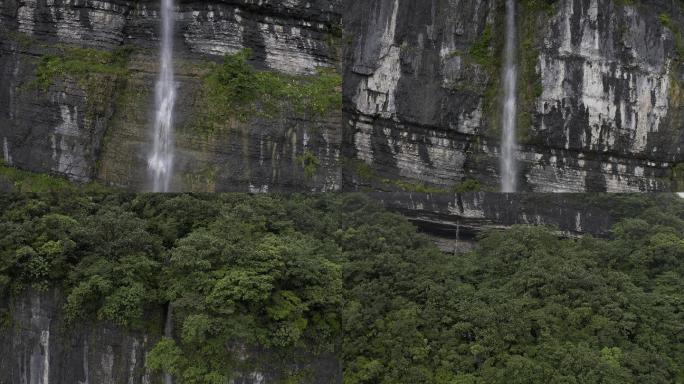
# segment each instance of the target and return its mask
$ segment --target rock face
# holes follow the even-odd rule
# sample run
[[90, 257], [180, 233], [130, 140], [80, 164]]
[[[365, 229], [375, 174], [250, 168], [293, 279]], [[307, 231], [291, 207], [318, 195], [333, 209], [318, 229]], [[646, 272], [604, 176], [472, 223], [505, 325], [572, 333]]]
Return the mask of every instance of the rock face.
[[474, 245], [477, 236], [488, 230], [501, 229], [515, 225], [541, 225], [554, 228], [564, 237], [576, 237], [590, 235], [600, 237], [607, 236], [611, 228], [619, 218], [614, 215], [605, 203], [611, 199], [597, 194], [591, 200], [577, 194], [508, 194], [479, 192], [475, 193], [443, 193], [433, 194], [400, 192], [398, 193], [375, 193], [371, 195], [387, 209], [398, 212], [407, 217], [423, 232], [431, 236], [442, 250], [450, 253], [468, 250]]
[[[56, 289], [44, 293], [31, 291], [22, 294], [10, 303], [7, 299], [0, 300], [0, 310], [9, 310], [10, 319], [0, 330], [0, 383], [47, 384], [51, 383], [98, 384], [147, 384], [161, 382], [161, 376], [149, 371], [145, 366], [146, 355], [159, 339], [163, 326], [160, 319], [158, 329], [134, 332], [124, 330], [111, 324], [82, 324], [78, 327], [66, 326], [62, 314], [63, 299]], [[328, 356], [300, 359], [292, 365], [278, 359], [269, 361], [268, 351], [243, 351], [245, 360], [256, 356], [259, 366], [266, 365], [265, 369], [247, 373], [235, 378], [235, 384], [275, 383], [282, 381], [282, 371], [295, 372], [305, 368], [311, 375], [313, 384], [327, 384], [341, 382], [339, 364], [335, 358]]]
[[[176, 128], [176, 173], [172, 189], [179, 191], [330, 191], [369, 188], [376, 190], [413, 190], [418, 185], [446, 191], [465, 182], [489, 190], [499, 189], [500, 84], [504, 4], [503, 0], [415, 1], [402, 0], [226, 1], [180, 2], [177, 7], [175, 46], [179, 92]], [[559, 0], [517, 2], [519, 79], [518, 138], [519, 184], [524, 192], [637, 192], [674, 190], [683, 185], [682, 156], [684, 16], [679, 3], [662, 0]], [[149, 149], [158, 49], [159, 5], [154, 1], [76, 1], [2, 0], [0, 4], [0, 145], [3, 163], [29, 170], [61, 175], [77, 181], [95, 180], [136, 191], [148, 189], [147, 153]], [[343, 72], [344, 107], [318, 116], [289, 113], [224, 122], [221, 131], [207, 132], [196, 129], [203, 113], [203, 79], [207, 65], [244, 48], [253, 50], [252, 64], [259, 69], [296, 76], [313, 75], [319, 67], [335, 67]], [[119, 72], [92, 73], [85, 79], [62, 73], [37, 86], [37, 70], [46, 57], [60, 54], [60, 45], [126, 54]], [[303, 157], [315, 158], [315, 167], [306, 167]]]
[[[144, 361], [146, 352], [157, 339], [141, 334], [130, 334], [114, 326], [94, 326], [70, 327], [65, 331], [63, 320], [60, 315], [59, 296], [55, 290], [48, 293], [33, 292], [25, 294], [13, 304], [10, 324], [0, 331], [1, 350], [0, 357], [0, 382], [5, 383], [45, 384], [52, 383], [148, 383], [158, 379], [145, 369]], [[8, 303], [3, 301], [2, 306], [8, 308]]]
[[555, 228], [562, 233], [571, 237], [589, 234], [596, 236], [607, 236], [616, 219], [600, 201], [600, 197], [594, 202], [582, 199], [581, 195], [567, 194], [508, 194], [477, 192], [473, 193], [439, 194], [409, 193], [376, 193], [371, 195], [387, 208], [404, 214], [430, 234], [454, 238], [458, 229], [458, 236], [464, 239], [473, 239], [484, 230], [496, 228], [504, 228], [516, 225], [541, 225]]
[[[0, 135], [2, 158], [5, 163], [29, 170], [62, 175], [76, 181], [96, 180], [137, 191], [147, 189], [147, 161], [157, 68], [159, 3], [150, 1], [28, 1], [2, 0], [0, 5]], [[339, 109], [319, 117], [282, 115], [267, 119], [228, 122], [221, 132], [210, 134], [194, 131], [201, 109], [202, 68], [209, 61], [219, 61], [223, 56], [248, 48], [253, 52], [252, 64], [259, 68], [289, 75], [312, 75], [321, 67], [335, 67], [339, 63], [336, 37], [340, 32], [340, 0], [267, 0], [256, 3], [248, 0], [181, 2], [177, 7], [175, 46], [179, 84], [177, 116], [177, 176], [172, 182], [174, 190], [192, 191], [251, 190], [334, 190], [340, 187], [339, 154]], [[60, 45], [83, 47], [116, 54], [122, 47], [129, 50], [121, 73], [95, 75], [86, 67], [86, 78], [59, 73], [42, 89], [36, 85], [37, 68], [46, 57], [58, 54]], [[306, 153], [314, 154], [318, 162], [314, 173], [306, 174], [299, 158]]]
[[[518, 129], [520, 173], [518, 182], [522, 190], [541, 192], [613, 192], [664, 191], [676, 188], [676, 165], [682, 161], [682, 58], [681, 5], [667, 1], [556, 0], [543, 2], [519, 1], [517, 11], [519, 92]], [[365, 162], [383, 178], [399, 178], [409, 182], [448, 187], [472, 178], [495, 190], [499, 186], [500, 87], [504, 2], [497, 0], [426, 1], [384, 0], [374, 1], [350, 0], [343, 21], [353, 40], [345, 55], [345, 155]], [[351, 174], [345, 175], [345, 185], [353, 187], [378, 184]]]

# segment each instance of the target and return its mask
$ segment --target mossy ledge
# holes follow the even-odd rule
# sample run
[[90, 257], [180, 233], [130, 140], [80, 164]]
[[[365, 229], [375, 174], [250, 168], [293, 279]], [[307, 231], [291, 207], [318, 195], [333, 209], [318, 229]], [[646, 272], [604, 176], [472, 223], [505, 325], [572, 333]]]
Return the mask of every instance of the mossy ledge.
[[249, 62], [252, 52], [246, 49], [232, 55], [227, 55], [222, 63], [210, 63], [208, 72], [204, 75], [202, 92], [203, 108], [198, 119], [196, 128], [202, 131], [213, 133], [225, 126], [227, 122], [236, 120], [244, 122], [254, 118], [274, 120], [286, 115], [312, 120], [321, 119], [342, 108], [342, 76], [333, 68], [319, 68], [315, 75], [293, 75], [257, 70]]
[[0, 159], [0, 183], [6, 183], [11, 185], [12, 192], [29, 193], [64, 192], [79, 192], [94, 193], [115, 192], [115, 190], [96, 182], [82, 183], [77, 183], [69, 181], [68, 179], [44, 173], [37, 173], [26, 171], [7, 165]]
[[92, 118], [96, 115], [104, 113], [108, 101], [119, 80], [127, 78], [129, 74], [127, 66], [129, 58], [135, 49], [128, 46], [122, 46], [112, 51], [108, 51], [64, 45], [58, 45], [55, 52], [42, 56], [39, 60], [35, 73], [35, 79], [29, 85], [46, 93], [56, 81], [68, 79], [74, 80], [85, 94], [87, 107], [87, 117]]

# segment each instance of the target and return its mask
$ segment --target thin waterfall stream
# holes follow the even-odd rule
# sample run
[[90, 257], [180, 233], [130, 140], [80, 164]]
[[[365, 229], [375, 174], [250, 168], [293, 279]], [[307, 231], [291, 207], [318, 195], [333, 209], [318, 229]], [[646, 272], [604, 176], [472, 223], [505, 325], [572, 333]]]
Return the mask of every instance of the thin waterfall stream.
[[503, 73], [504, 89], [504, 98], [502, 122], [501, 164], [502, 192], [507, 193], [512, 193], [516, 192], [517, 186], [517, 166], [515, 156], [516, 146], [517, 82], [516, 39], [516, 29], [515, 0], [506, 0], [506, 25], [505, 60]]
[[176, 97], [176, 88], [173, 65], [173, 43], [174, 19], [173, 0], [161, 0], [161, 16], [162, 20], [161, 35], [160, 73], [156, 88], [156, 113], [153, 128], [153, 148], [148, 160], [148, 166], [151, 173], [153, 192], [168, 192], [173, 168], [174, 149], [173, 136], [173, 113]]

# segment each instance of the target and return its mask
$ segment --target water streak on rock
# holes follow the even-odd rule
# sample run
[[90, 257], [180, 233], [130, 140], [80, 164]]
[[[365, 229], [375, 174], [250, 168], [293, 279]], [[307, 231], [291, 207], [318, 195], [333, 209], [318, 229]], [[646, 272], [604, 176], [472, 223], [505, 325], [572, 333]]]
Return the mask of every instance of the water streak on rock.
[[517, 89], [516, 35], [515, 0], [507, 0], [506, 5], [506, 31], [505, 60], [503, 77], [504, 83], [503, 127], [502, 131], [501, 162], [502, 192], [511, 193], [516, 192], [517, 186], [517, 166], [515, 157], [516, 143], [516, 123], [517, 101], [516, 93]]
[[176, 85], [174, 80], [173, 63], [173, 41], [174, 21], [173, 0], [162, 0], [161, 9], [162, 24], [161, 59], [160, 75], [156, 87], [156, 114], [153, 135], [153, 147], [148, 162], [152, 177], [152, 187], [154, 192], [168, 192], [172, 175], [174, 151], [173, 134], [173, 113], [176, 97]]

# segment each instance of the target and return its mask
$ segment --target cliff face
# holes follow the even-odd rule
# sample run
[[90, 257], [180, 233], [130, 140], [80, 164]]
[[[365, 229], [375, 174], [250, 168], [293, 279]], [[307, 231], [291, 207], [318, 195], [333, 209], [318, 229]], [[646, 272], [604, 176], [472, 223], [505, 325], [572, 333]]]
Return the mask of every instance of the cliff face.
[[[145, 367], [146, 355], [158, 341], [163, 327], [163, 319], [160, 313], [149, 313], [149, 324], [144, 331], [129, 331], [115, 325], [103, 323], [81, 324], [77, 327], [65, 324], [63, 316], [63, 298], [58, 290], [50, 290], [46, 292], [27, 291], [14, 300], [0, 299], [0, 311], [9, 313], [9, 318], [4, 321], [0, 332], [0, 383], [46, 384], [50, 383], [145, 384], [161, 382], [161, 376], [150, 371]], [[243, 359], [252, 363], [254, 367], [263, 367], [250, 372], [236, 375], [235, 384], [277, 383], [282, 381], [284, 372], [290, 374], [305, 370], [311, 378], [311, 383], [327, 384], [340, 382], [339, 365], [336, 358], [329, 356], [296, 358], [291, 362], [283, 361], [282, 356], [274, 358], [266, 351], [240, 349]]]
[[[521, 190], [542, 192], [625, 191], [663, 191], [677, 188], [677, 164], [682, 161], [681, 81], [682, 75], [681, 5], [666, 1], [555, 0], [557, 1], [517, 1], [519, 90], [518, 131]], [[346, 155], [365, 161], [381, 176], [447, 187], [471, 178], [494, 189], [499, 185], [500, 87], [504, 4], [503, 0], [424, 1], [384, 0], [373, 2], [352, 0], [345, 10], [344, 24], [354, 38], [346, 54], [345, 90]], [[351, 186], [378, 184], [352, 173], [344, 181]]]
[[[446, 191], [463, 183], [495, 190], [499, 188], [500, 87], [504, 5], [502, 0], [423, 1], [389, 0], [246, 1], [182, 2], [177, 6], [175, 46], [179, 97], [176, 113], [176, 170], [172, 188], [179, 191], [325, 191], [371, 187], [380, 190], [428, 188]], [[684, 54], [684, 19], [679, 3], [657, 0], [627, 2], [607, 0], [518, 1], [518, 135], [521, 190], [539, 192], [626, 191], [669, 191], [682, 186], [682, 58]], [[0, 148], [4, 162], [25, 169], [62, 175], [78, 181], [96, 180], [134, 190], [147, 190], [147, 165], [158, 56], [158, 3], [149, 1], [28, 1], [4, 0], [0, 2]], [[269, 116], [252, 115], [242, 119], [232, 116], [206, 130], [207, 94], [204, 80], [211, 63], [245, 48], [252, 49], [254, 67], [298, 79], [316, 78], [319, 67], [331, 67], [343, 71], [344, 108], [331, 108], [322, 114], [296, 113], [292, 106]]]
[[557, 228], [562, 234], [572, 237], [589, 234], [595, 236], [607, 236], [616, 219], [609, 211], [606, 204], [600, 202], [600, 197], [594, 201], [579, 198], [573, 194], [508, 194], [479, 192], [475, 193], [441, 194], [401, 193], [379, 193], [371, 195], [388, 209], [398, 211], [406, 216], [430, 235], [472, 240], [488, 229], [504, 228], [516, 225], [542, 225]]
[[[0, 138], [4, 162], [25, 169], [62, 175], [77, 181], [97, 180], [135, 190], [147, 189], [147, 161], [157, 68], [159, 16], [157, 1], [28, 1], [2, 0], [0, 6]], [[219, 61], [224, 56], [248, 48], [252, 50], [252, 64], [258, 68], [289, 76], [315, 76], [318, 67], [334, 67], [338, 64], [336, 38], [339, 34], [340, 0], [292, 1], [260, 1], [232, 0], [212, 2], [181, 2], [177, 7], [175, 46], [180, 98], [177, 103], [176, 176], [172, 183], [175, 190], [251, 190], [286, 189], [329, 190], [338, 188], [340, 175], [336, 166], [339, 155], [339, 109], [317, 116], [282, 113], [275, 116], [223, 122], [219, 130], [206, 132], [196, 129], [203, 114], [203, 81], [208, 61]], [[301, 158], [306, 152], [315, 157], [317, 166], [306, 173]]]
[[45, 293], [32, 292], [24, 295], [12, 304], [3, 301], [1, 307], [11, 310], [11, 319], [0, 334], [2, 343], [0, 361], [0, 383], [11, 383], [44, 384], [51, 382], [64, 383], [138, 383], [151, 382], [156, 377], [144, 368], [145, 354], [159, 338], [140, 334], [129, 334], [114, 326], [94, 326], [70, 327], [66, 331], [60, 315], [61, 311], [59, 296], [56, 291]]
[[479, 236], [489, 230], [505, 229], [515, 225], [542, 225], [556, 229], [560, 236], [574, 238], [589, 235], [597, 237], [605, 237], [619, 218], [615, 214], [616, 209], [606, 202], [613, 198], [597, 194], [590, 198], [583, 198], [583, 195], [550, 193], [508, 194], [479, 192], [475, 193], [443, 193], [433, 194], [397, 192], [395, 193], [375, 193], [371, 196], [381, 203], [385, 208], [402, 214], [435, 242], [442, 251], [450, 253], [466, 252], [474, 247]]

